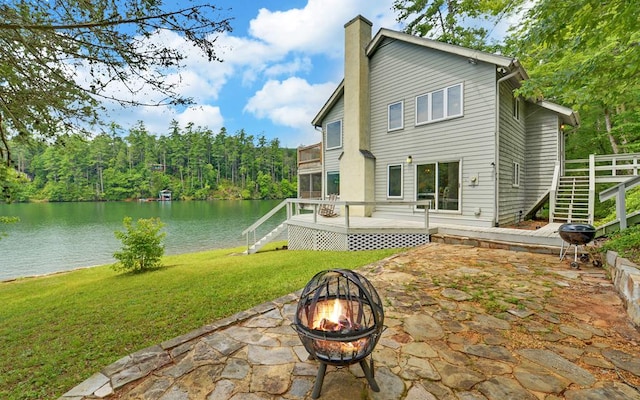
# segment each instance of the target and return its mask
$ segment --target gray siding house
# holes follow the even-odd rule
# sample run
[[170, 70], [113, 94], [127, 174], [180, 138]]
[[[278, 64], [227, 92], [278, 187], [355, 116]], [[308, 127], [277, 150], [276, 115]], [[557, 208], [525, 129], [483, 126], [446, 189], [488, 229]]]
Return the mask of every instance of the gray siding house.
[[[431, 200], [430, 222], [434, 224], [452, 224], [490, 227], [508, 224], [524, 218], [549, 193], [556, 165], [562, 165], [564, 154], [563, 125], [578, 125], [578, 117], [571, 109], [545, 101], [535, 103], [513, 96], [521, 81], [528, 79], [526, 72], [516, 59], [455, 46], [382, 28], [373, 38], [370, 22], [359, 15], [345, 25], [345, 74], [344, 79], [313, 120], [311, 124], [322, 129], [322, 198], [336, 193], [341, 201]], [[404, 211], [380, 206], [351, 211], [353, 215], [418, 219], [425, 210], [408, 208]]]

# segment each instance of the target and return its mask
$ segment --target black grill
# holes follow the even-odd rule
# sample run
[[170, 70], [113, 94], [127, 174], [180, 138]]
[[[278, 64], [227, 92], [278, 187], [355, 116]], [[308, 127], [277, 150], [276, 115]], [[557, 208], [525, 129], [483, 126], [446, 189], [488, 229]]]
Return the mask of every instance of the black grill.
[[[596, 228], [589, 224], [583, 224], [565, 223], [560, 226], [558, 230], [560, 237], [564, 240], [561, 252], [560, 259], [563, 259], [572, 245], [575, 248], [574, 261], [570, 264], [572, 268], [578, 269], [580, 265], [578, 262], [578, 246], [585, 245], [591, 242], [595, 238]], [[580, 256], [580, 260], [585, 262], [589, 260], [589, 254], [584, 254]], [[564, 242], [568, 243], [567, 249], [564, 249]], [[594, 259], [594, 265], [597, 263]]]

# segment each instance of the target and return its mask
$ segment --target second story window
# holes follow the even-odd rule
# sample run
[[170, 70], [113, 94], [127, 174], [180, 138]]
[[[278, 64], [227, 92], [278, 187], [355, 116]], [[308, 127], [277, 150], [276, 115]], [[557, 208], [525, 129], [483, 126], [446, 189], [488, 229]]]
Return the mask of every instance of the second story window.
[[403, 102], [401, 101], [388, 105], [388, 131], [399, 130], [403, 128]]
[[462, 116], [463, 114], [463, 85], [460, 83], [446, 88], [424, 94], [416, 97], [416, 125]]
[[331, 122], [326, 125], [326, 150], [342, 147], [342, 120], [336, 120], [338, 121]]
[[520, 120], [520, 98], [517, 97], [513, 97], [513, 107], [512, 112], [513, 118], [517, 119], [515, 120]]

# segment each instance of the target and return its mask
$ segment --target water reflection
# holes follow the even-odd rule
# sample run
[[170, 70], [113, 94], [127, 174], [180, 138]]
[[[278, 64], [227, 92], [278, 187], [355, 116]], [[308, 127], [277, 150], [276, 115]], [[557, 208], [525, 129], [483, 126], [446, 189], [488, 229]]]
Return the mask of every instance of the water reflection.
[[[122, 220], [127, 215], [134, 219], [159, 217], [165, 225], [165, 255], [244, 245], [246, 241], [240, 233], [281, 201], [258, 201], [121, 202], [81, 203], [54, 203], [0, 204], [0, 215], [20, 217], [20, 223], [0, 226], [8, 235], [0, 239], [0, 280], [23, 276], [35, 275], [113, 262], [112, 254], [122, 245], [114, 236], [114, 231], [123, 229]], [[258, 234], [265, 234], [284, 219], [284, 209], [281, 215], [263, 228]]]

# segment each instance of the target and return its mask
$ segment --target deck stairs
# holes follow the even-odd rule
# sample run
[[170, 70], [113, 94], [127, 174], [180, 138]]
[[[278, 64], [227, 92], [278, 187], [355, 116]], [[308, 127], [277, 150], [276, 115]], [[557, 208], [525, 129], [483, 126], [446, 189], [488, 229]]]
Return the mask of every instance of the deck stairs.
[[[603, 186], [619, 185], [625, 183], [620, 196], [624, 197], [624, 191], [638, 185], [638, 177], [640, 170], [640, 153], [624, 153], [609, 155], [590, 155], [588, 159], [565, 160], [562, 175], [560, 165], [556, 164], [553, 181], [550, 191], [550, 222], [559, 222], [584, 223], [593, 224], [596, 195], [596, 185]], [[619, 210], [619, 214], [624, 214], [625, 210]]]
[[243, 254], [247, 255], [249, 254], [253, 254], [257, 252], [261, 249], [267, 244], [273, 241], [278, 238], [283, 231], [287, 229], [287, 225], [283, 222], [266, 235], [245, 250]]
[[552, 222], [591, 223], [591, 210], [589, 210], [589, 176], [562, 176], [559, 180], [555, 198], [555, 208]]

